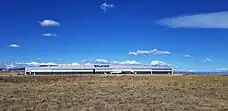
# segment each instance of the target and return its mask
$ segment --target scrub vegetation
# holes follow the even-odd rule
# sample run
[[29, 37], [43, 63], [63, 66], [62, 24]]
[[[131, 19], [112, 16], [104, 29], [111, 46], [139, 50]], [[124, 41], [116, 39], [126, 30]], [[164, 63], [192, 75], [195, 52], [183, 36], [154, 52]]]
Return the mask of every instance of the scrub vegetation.
[[141, 76], [137, 77], [127, 76], [115, 77], [77, 76], [34, 76], [36, 77], [28, 76], [0, 76], [0, 110], [35, 111], [39, 111], [43, 110], [50, 111], [54, 110], [71, 111], [108, 111], [113, 110], [117, 111], [124, 110], [136, 111], [151, 110], [161, 111], [163, 110], [178, 111], [189, 110], [193, 111], [200, 110], [209, 110], [214, 111], [218, 110], [222, 111], [228, 110], [228, 76], [205, 76], [163, 76], [159, 77], [153, 76]]

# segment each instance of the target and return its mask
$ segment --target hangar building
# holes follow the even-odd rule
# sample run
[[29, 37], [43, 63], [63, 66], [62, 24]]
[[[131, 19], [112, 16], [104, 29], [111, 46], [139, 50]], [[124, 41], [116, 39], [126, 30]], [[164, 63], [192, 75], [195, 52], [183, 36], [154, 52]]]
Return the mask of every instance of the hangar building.
[[118, 65], [100, 64], [95, 64], [93, 65], [74, 65], [68, 66], [50, 65], [42, 65], [38, 67], [29, 67], [25, 68], [25, 74], [28, 75], [34, 75], [59, 74], [173, 74], [173, 68], [171, 67], [160, 67], [141, 65]]

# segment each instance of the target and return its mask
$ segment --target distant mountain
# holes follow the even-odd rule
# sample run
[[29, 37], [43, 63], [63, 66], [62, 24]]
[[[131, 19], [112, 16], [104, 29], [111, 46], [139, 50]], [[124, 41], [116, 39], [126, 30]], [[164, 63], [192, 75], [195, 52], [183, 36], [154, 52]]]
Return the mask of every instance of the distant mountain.
[[0, 63], [0, 71], [7, 70], [9, 71], [12, 70], [10, 71], [15, 70], [25, 70], [26, 65], [14, 63], [15, 62], [2, 62], [4, 63]]
[[0, 71], [3, 71], [4, 69], [5, 68], [0, 68]]
[[21, 70], [25, 70], [25, 68], [9, 68], [8, 70], [10, 71]]

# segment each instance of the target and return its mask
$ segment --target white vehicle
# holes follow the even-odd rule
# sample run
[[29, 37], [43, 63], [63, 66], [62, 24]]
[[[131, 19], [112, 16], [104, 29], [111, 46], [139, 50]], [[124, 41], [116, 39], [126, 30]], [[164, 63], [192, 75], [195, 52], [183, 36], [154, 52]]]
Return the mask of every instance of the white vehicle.
[[113, 74], [121, 74], [123, 72], [120, 70], [114, 70], [110, 73]]

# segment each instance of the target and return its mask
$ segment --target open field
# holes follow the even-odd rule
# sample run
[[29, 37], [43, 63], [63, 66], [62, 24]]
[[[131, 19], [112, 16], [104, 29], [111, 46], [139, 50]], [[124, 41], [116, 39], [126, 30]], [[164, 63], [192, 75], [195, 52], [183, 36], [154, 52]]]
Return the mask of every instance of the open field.
[[94, 111], [123, 110], [132, 110], [136, 111], [149, 110], [155, 110], [159, 111], [166, 110], [177, 111], [190, 110], [194, 111], [199, 110], [209, 110], [214, 111], [218, 110], [222, 111], [228, 110], [228, 76], [159, 76], [161, 77], [152, 76], [142, 77], [144, 76], [133, 77], [129, 76], [115, 77], [96, 77], [84, 76], [80, 77], [74, 76], [32, 76], [0, 76], [0, 110], [15, 110], [19, 111], [32, 110], [49, 110], [47, 111], [56, 110], [60, 110], [64, 111], [68, 110], [73, 111], [73, 110], [84, 111], [89, 110]]
[[19, 74], [24, 74], [24, 72], [20, 71], [21, 72], [17, 71], [8, 71], [4, 72], [0, 72], [0, 76], [9, 76], [10, 75], [15, 76]]

